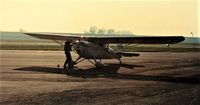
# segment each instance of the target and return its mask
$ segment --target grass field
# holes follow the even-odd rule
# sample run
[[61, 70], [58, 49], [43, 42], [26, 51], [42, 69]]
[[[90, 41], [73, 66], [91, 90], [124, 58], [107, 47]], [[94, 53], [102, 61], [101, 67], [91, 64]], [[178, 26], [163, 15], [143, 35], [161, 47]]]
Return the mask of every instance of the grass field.
[[[21, 40], [15, 41], [11, 41], [1, 40], [0, 46], [0, 50], [45, 50], [58, 51], [62, 51], [64, 47], [54, 42], [50, 41], [45, 41], [47, 40], [41, 41], [25, 41]], [[152, 45], [149, 44], [145, 45], [141, 45], [133, 46], [135, 45], [124, 47], [124, 51], [143, 52], [200, 52], [200, 45], [188, 44], [176, 44], [170, 45], [170, 47], [165, 46], [167, 45], [158, 45], [160, 44]], [[113, 45], [110, 46], [114, 49], [116, 49], [117, 48]]]

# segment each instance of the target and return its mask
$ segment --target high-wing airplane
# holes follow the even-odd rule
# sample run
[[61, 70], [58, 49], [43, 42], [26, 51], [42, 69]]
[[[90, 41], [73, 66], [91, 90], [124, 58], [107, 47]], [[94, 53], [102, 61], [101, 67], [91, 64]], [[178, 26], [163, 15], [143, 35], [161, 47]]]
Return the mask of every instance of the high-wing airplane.
[[[180, 42], [186, 39], [182, 36], [157, 36], [131, 35], [118, 35], [112, 34], [107, 35], [95, 34], [72, 33], [24, 33], [24, 34], [41, 39], [53, 40], [60, 43], [68, 41], [68, 42], [72, 43], [72, 47], [79, 56], [73, 63], [72, 65], [78, 64], [80, 62], [86, 59], [93, 64], [98, 67], [103, 65], [101, 62], [102, 59], [117, 59], [121, 64], [121, 59], [122, 57], [126, 57], [139, 56], [139, 54], [131, 52], [115, 51], [110, 47], [109, 48], [109, 44], [175, 44]], [[94, 61], [91, 60], [93, 59]]]

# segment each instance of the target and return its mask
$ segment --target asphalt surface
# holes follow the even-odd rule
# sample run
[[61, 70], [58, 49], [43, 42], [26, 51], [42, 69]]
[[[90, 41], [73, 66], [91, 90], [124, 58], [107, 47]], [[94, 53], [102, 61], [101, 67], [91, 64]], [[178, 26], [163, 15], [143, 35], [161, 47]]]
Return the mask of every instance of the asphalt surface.
[[[105, 67], [96, 68], [86, 60], [80, 63], [71, 71], [65, 71], [61, 68], [66, 57], [62, 51], [42, 51], [12, 50], [0, 50], [1, 55], [0, 70], [0, 104], [3, 105], [80, 105], [84, 104], [89, 105], [105, 105], [110, 104], [117, 105], [115, 104], [132, 105], [200, 105], [200, 54], [197, 52], [178, 53], [168, 52], [141, 52], [139, 57], [127, 58], [122, 58], [122, 65], [116, 60], [103, 60]], [[77, 57], [74, 53], [73, 58]]]

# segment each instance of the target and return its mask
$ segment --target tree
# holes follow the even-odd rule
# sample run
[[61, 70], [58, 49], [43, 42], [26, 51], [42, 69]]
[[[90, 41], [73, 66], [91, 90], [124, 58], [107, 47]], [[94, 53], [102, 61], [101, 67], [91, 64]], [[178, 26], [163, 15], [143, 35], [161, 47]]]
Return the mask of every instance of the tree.
[[110, 28], [110, 29], [107, 30], [103, 28], [99, 29], [95, 26], [91, 26], [89, 30], [90, 31], [85, 31], [86, 34], [113, 34], [126, 35], [132, 35], [132, 32], [127, 30], [123, 31], [115, 31], [115, 30]]
[[92, 34], [96, 34], [97, 32], [97, 30], [98, 28], [94, 26], [90, 27], [90, 28], [88, 33]]
[[106, 30], [104, 29], [98, 29], [98, 32], [96, 33], [101, 34], [106, 34]]
[[107, 32], [107, 34], [115, 34], [115, 30], [113, 29], [108, 29]]

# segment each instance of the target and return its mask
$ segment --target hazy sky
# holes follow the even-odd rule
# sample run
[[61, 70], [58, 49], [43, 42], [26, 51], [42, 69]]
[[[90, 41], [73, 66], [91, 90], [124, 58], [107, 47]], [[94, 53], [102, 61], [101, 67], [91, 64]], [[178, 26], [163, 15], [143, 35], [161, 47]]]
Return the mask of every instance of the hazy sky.
[[17, 31], [21, 28], [27, 31], [60, 32], [82, 32], [88, 30], [90, 26], [96, 26], [99, 28], [112, 28], [118, 30], [129, 30], [136, 34], [174, 35], [178, 35], [191, 36], [189, 32], [194, 32], [194, 36], [198, 36], [198, 24], [200, 23], [198, 20], [199, 15], [198, 12], [199, 8], [198, 7], [199, 4], [197, 0], [0, 0], [0, 17], [1, 21], [0, 25], [0, 31]]

